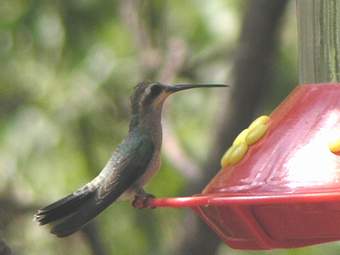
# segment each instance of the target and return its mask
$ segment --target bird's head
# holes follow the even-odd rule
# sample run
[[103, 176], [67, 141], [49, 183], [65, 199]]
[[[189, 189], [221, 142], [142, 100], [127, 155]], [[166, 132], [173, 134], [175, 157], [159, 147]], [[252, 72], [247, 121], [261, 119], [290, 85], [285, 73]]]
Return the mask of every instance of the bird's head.
[[132, 113], [134, 118], [142, 118], [146, 116], [157, 117], [155, 116], [160, 116], [163, 104], [166, 98], [176, 92], [194, 88], [215, 87], [226, 87], [229, 85], [219, 84], [182, 84], [168, 85], [162, 84], [158, 82], [140, 82], [135, 88], [131, 98]]

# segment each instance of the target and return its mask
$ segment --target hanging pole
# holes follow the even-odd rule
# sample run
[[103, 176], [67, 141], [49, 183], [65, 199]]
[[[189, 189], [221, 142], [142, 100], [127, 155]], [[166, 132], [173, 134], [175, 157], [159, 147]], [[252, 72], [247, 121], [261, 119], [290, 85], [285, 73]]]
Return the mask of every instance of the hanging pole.
[[297, 0], [297, 13], [298, 29], [299, 51], [299, 76], [300, 84], [311, 83], [334, 82], [340, 82], [340, 0]]

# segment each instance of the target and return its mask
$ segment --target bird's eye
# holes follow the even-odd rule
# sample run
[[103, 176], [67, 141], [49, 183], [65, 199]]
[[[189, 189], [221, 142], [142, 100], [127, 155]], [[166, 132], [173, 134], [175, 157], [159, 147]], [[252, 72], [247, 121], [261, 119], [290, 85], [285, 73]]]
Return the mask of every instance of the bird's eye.
[[145, 92], [145, 96], [143, 98], [143, 104], [148, 105], [150, 104], [161, 94], [162, 90], [162, 86], [159, 84], [155, 83], [147, 87], [146, 91]]
[[154, 97], [160, 94], [162, 90], [161, 86], [157, 84], [155, 85], [153, 85], [150, 89], [150, 91], [151, 89], [150, 94]]

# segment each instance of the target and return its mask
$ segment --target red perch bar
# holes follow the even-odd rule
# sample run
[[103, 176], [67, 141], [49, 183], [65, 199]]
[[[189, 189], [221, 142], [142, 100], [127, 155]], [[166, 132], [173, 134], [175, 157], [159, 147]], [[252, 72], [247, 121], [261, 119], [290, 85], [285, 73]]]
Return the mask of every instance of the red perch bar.
[[298, 247], [332, 241], [340, 240], [340, 84], [309, 84], [298, 86], [272, 113], [268, 122], [268, 129], [263, 137], [249, 148], [245, 155], [238, 163], [223, 167], [204, 189], [201, 194], [190, 197], [153, 199], [149, 205], [157, 207], [191, 207], [229, 246], [239, 249], [265, 249]]

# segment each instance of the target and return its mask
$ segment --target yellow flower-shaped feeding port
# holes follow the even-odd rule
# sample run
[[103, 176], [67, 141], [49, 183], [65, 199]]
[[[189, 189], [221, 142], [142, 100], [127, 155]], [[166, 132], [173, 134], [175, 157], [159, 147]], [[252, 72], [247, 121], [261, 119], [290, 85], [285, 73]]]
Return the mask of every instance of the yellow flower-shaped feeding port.
[[244, 142], [237, 144], [230, 147], [224, 155], [221, 160], [221, 163], [222, 167], [229, 165], [233, 165], [240, 161], [244, 156], [248, 149], [248, 145]]
[[258, 124], [258, 125], [251, 129], [250, 129], [246, 138], [246, 141], [248, 145], [250, 145], [254, 144], [263, 137], [266, 132], [268, 128], [268, 125], [266, 124]]
[[246, 142], [246, 138], [249, 132], [249, 130], [247, 129], [245, 129], [234, 139], [233, 144], [233, 145], [237, 145], [241, 143], [245, 143]]
[[336, 154], [340, 154], [340, 136], [339, 138], [329, 144], [329, 149], [332, 153]]
[[[251, 123], [248, 128], [243, 130], [235, 139], [231, 147], [225, 153], [221, 160], [221, 164], [222, 168], [223, 168], [229, 165], [234, 165], [240, 161], [245, 155], [248, 150], [249, 146], [254, 144], [262, 138], [265, 134], [268, 128], [269, 116], [263, 115], [258, 118]], [[339, 145], [340, 147], [340, 140]]]
[[256, 119], [249, 125], [248, 129], [252, 129], [257, 127], [260, 124], [267, 124], [270, 119], [270, 117], [266, 115], [263, 115], [261, 116]]

